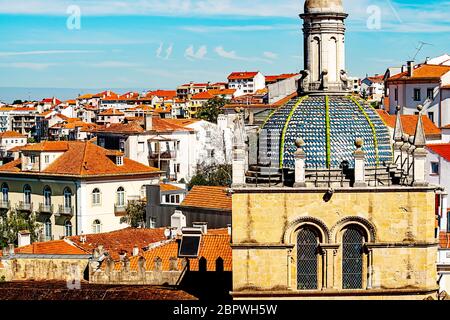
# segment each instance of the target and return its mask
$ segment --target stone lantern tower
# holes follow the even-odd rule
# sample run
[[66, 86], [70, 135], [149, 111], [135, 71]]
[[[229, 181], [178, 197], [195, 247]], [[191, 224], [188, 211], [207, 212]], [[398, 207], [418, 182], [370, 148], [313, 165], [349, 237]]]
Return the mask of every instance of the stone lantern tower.
[[299, 16], [305, 21], [303, 26], [304, 40], [304, 66], [305, 70], [301, 71], [302, 76], [299, 87], [299, 92], [311, 94], [315, 92], [324, 94], [324, 90], [328, 94], [340, 94], [348, 92], [348, 87], [347, 74], [345, 70], [345, 26], [344, 22], [348, 15], [344, 11], [342, 4], [342, 0], [306, 0], [304, 8], [304, 13]]

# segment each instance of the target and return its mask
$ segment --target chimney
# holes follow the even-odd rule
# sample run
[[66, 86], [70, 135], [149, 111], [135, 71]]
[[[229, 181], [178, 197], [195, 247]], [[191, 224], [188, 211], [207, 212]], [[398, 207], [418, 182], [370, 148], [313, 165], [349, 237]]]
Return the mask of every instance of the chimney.
[[407, 67], [404, 65], [402, 65], [401, 70], [402, 74], [403, 73], [407, 71]]
[[147, 111], [144, 114], [144, 128], [147, 132], [148, 131], [152, 130], [153, 126], [153, 112]]
[[180, 230], [185, 227], [186, 227], [186, 218], [182, 212], [183, 211], [176, 210], [172, 216], [171, 217], [171, 227]]
[[3, 248], [2, 252], [3, 256], [8, 256], [8, 253], [9, 251], [7, 247], [3, 247]]
[[133, 249], [133, 256], [135, 257], [139, 255], [139, 248], [136, 244]]
[[208, 231], [207, 225], [209, 224], [206, 222], [194, 222], [193, 225], [194, 229], [195, 228], [201, 229], [203, 235], [206, 235]]
[[24, 231], [20, 231], [18, 234], [18, 247], [21, 247], [26, 246], [31, 244], [31, 234], [29, 231], [25, 230]]
[[119, 255], [120, 261], [124, 261], [127, 254], [126, 251], [121, 251]]
[[407, 67], [408, 77], [413, 77], [414, 71], [414, 61], [411, 60], [407, 62]]

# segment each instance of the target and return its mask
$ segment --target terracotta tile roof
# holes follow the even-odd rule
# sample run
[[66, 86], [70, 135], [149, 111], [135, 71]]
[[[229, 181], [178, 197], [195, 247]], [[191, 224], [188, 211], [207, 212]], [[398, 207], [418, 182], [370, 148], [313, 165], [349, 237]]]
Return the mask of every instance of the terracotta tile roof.
[[450, 129], [450, 124], [448, 125], [447, 125], [441, 128], [444, 129]]
[[163, 133], [164, 132], [187, 131], [195, 131], [192, 129], [186, 128], [182, 125], [177, 124], [172, 121], [167, 121], [168, 119], [153, 118], [153, 129], [154, 131]]
[[164, 119], [166, 122], [180, 126], [186, 127], [195, 123], [199, 122], [201, 120], [197, 119]]
[[94, 132], [116, 133], [141, 133], [145, 132], [144, 128], [141, 126], [140, 122], [136, 121], [135, 121], [130, 122], [125, 124], [121, 123], [116, 124], [112, 124], [108, 127], [98, 127]]
[[0, 107], [0, 111], [12, 111], [16, 109], [15, 107]]
[[450, 233], [445, 232], [441, 232], [439, 238], [439, 242], [441, 250], [442, 249], [450, 249]]
[[54, 255], [83, 255], [90, 254], [85, 250], [83, 250], [76, 246], [71, 244], [64, 240], [55, 240], [57, 241], [41, 242], [35, 242], [30, 245], [22, 247], [15, 249], [15, 253], [26, 254], [31, 254]]
[[117, 98], [118, 96], [115, 92], [111, 91], [104, 91], [93, 95], [92, 97], [95, 98], [103, 98], [101, 99], [108, 97], [112, 97]]
[[444, 158], [446, 161], [450, 162], [450, 143], [446, 143], [448, 144], [441, 144], [431, 145], [427, 145], [427, 148]]
[[48, 110], [46, 111], [45, 111], [39, 114], [40, 116], [44, 116], [44, 117], [53, 113], [55, 111], [53, 110]]
[[198, 300], [198, 298], [181, 290], [177, 290], [161, 286], [138, 286], [102, 284], [91, 284], [84, 280], [80, 282], [82, 287], [78, 290], [67, 289], [67, 281], [22, 281], [0, 282], [0, 297], [5, 297], [9, 300], [30, 301], [50, 301], [54, 303], [57, 301], [121, 301], [177, 301]]
[[63, 152], [68, 150], [69, 148], [69, 143], [64, 141], [46, 141], [36, 144], [32, 144], [22, 147], [22, 151], [28, 151], [47, 152]]
[[72, 105], [76, 104], [76, 100], [69, 100], [65, 101], [67, 104]]
[[228, 80], [245, 80], [252, 79], [259, 73], [257, 72], [233, 72], [228, 76]]
[[128, 228], [107, 233], [85, 235], [87, 241], [83, 244], [80, 240], [80, 236], [73, 236], [68, 238], [68, 239], [87, 252], [92, 253], [99, 245], [103, 245], [103, 248], [108, 251], [111, 256], [114, 260], [119, 260], [119, 256], [121, 252], [127, 252], [128, 257], [132, 256], [132, 252], [135, 245], [139, 247], [141, 253], [143, 253], [142, 248], [146, 247], [152, 244], [166, 240], [164, 233], [165, 228], [153, 229], [142, 229]]
[[214, 95], [207, 91], [205, 91], [194, 95], [191, 99], [192, 100], [208, 100], [214, 98]]
[[[232, 271], [232, 252], [230, 244], [231, 238], [228, 234], [227, 228], [218, 230], [208, 230], [207, 234], [202, 236], [198, 259], [190, 259], [190, 271], [199, 271], [199, 261], [202, 257], [206, 259], [207, 265], [207, 271], [216, 271], [216, 262], [220, 257], [223, 261], [224, 271]], [[178, 258], [178, 244], [176, 240], [172, 240], [160, 246], [147, 251], [141, 255], [146, 259], [146, 270], [154, 270], [154, 262], [156, 258], [160, 258], [162, 261], [162, 267], [163, 271], [170, 271], [170, 258]], [[132, 257], [130, 260], [130, 270], [138, 270], [138, 257]], [[119, 262], [115, 266], [115, 270], [121, 270], [123, 264]], [[177, 259], [179, 271], [182, 269], [182, 259]]]
[[60, 114], [56, 114], [55, 117], [59, 117], [61, 119], [66, 121], [70, 119], [70, 118], [64, 115], [59, 113]]
[[58, 123], [51, 127], [56, 129], [58, 128], [67, 129], [71, 130], [77, 128], [75, 127], [80, 127], [82, 132], [88, 132], [96, 130], [96, 129], [100, 127], [96, 124], [92, 123], [86, 123], [80, 120], [76, 121], [71, 121], [68, 123]]
[[37, 111], [37, 109], [33, 107], [20, 107], [16, 108], [12, 111], [19, 111], [26, 112]]
[[266, 83], [272, 83], [287, 79], [291, 78], [292, 77], [299, 75], [299, 74], [294, 73], [292, 74], [287, 74], [273, 75], [265, 76], [266, 80]]
[[173, 90], [155, 90], [157, 91], [152, 91], [147, 93], [146, 97], [151, 97], [156, 96], [160, 98], [167, 98], [172, 99], [176, 97], [177, 96], [177, 92]]
[[[0, 167], [0, 172], [11, 173], [40, 174], [59, 175], [82, 177], [107, 176], [147, 174], [159, 174], [159, 169], [147, 166], [124, 157], [122, 166], [117, 166], [114, 160], [107, 156], [110, 151], [89, 142], [75, 141], [67, 142], [48, 142], [42, 143], [50, 146], [44, 149], [49, 150], [62, 149], [66, 145], [68, 149], [60, 157], [55, 160], [44, 170], [39, 172], [21, 171], [21, 159], [11, 162]], [[50, 144], [54, 144], [62, 147], [54, 148]], [[40, 151], [40, 148], [35, 149]]]
[[184, 87], [186, 86], [190, 87], [192, 85], [194, 87], [206, 87], [210, 84], [206, 83], [188, 83], [183, 85], [180, 87]]
[[[405, 133], [411, 136], [415, 134], [415, 132], [418, 120], [418, 115], [402, 115], [401, 118], [404, 133]], [[427, 138], [440, 137], [442, 133], [441, 131], [427, 116], [423, 115], [422, 117], [424, 126], [425, 133]], [[389, 115], [386, 111], [382, 110], [377, 110], [377, 112], [381, 117], [387, 126], [392, 127], [390, 128], [395, 128], [396, 119], [396, 115]]]
[[384, 75], [380, 75], [378, 76], [374, 76], [365, 78], [367, 79], [373, 83], [383, 83], [384, 81]]
[[395, 81], [407, 81], [426, 80], [430, 80], [439, 81], [446, 73], [450, 72], [450, 66], [437, 65], [423, 64], [414, 69], [413, 77], [409, 77], [407, 72], [405, 72], [395, 75], [387, 80], [388, 82]]
[[176, 191], [185, 190], [181, 188], [171, 184], [161, 184], [160, 187], [161, 191], [164, 192], [172, 191]]
[[234, 95], [237, 90], [235, 89], [210, 89], [212, 90], [208, 90], [208, 94], [209, 93], [214, 96], [229, 95]]
[[9, 138], [26, 138], [26, 136], [19, 133], [15, 131], [7, 131], [0, 133], [0, 139]]
[[83, 95], [82, 95], [77, 98], [78, 100], [87, 99], [92, 99], [93, 97], [93, 95], [91, 94], [85, 94]]
[[[47, 98], [45, 99], [44, 99], [40, 102], [45, 103], [49, 103], [53, 104], [53, 100], [54, 100], [53, 98]], [[60, 104], [63, 102], [61, 101], [60, 100], [55, 98], [55, 104], [56, 105]]]
[[181, 205], [183, 207], [189, 207], [209, 209], [227, 211], [232, 211], [232, 198], [227, 191], [227, 187], [198, 186], [194, 186], [190, 192], [186, 196], [184, 200]]
[[113, 108], [106, 110], [100, 113], [99, 116], [124, 116], [124, 113]]

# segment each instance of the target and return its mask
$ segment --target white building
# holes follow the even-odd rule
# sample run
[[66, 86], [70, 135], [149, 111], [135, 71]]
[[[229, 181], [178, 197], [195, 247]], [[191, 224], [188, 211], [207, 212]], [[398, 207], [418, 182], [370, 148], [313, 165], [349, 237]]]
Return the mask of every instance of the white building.
[[65, 236], [115, 231], [129, 226], [120, 221], [124, 215], [129, 201], [140, 200], [146, 185], [158, 183], [160, 178], [160, 171], [133, 161], [123, 156], [120, 152], [107, 150], [88, 142], [45, 142], [28, 146], [21, 148], [21, 158], [0, 167], [0, 183], [2, 190], [0, 202], [0, 209], [8, 211], [12, 209], [28, 214], [35, 214], [38, 221], [43, 224], [43, 240], [50, 240]]
[[414, 67], [413, 62], [409, 62], [406, 71], [391, 77], [387, 80], [387, 93], [389, 97], [389, 112], [394, 115], [397, 105], [402, 107], [402, 114], [417, 114], [417, 105], [420, 104], [424, 106], [424, 113], [439, 127], [443, 127], [450, 124], [450, 66], [425, 64]]
[[436, 65], [443, 65], [450, 66], [450, 55], [446, 54], [444, 54], [435, 58], [427, 59], [425, 63], [427, 64]]
[[253, 94], [260, 90], [265, 88], [266, 84], [265, 80], [265, 76], [260, 72], [232, 72], [228, 77], [228, 89], [236, 89], [235, 97], [240, 96], [248, 94]]
[[27, 137], [17, 132], [11, 131], [7, 131], [0, 133], [0, 164], [3, 164], [5, 158], [12, 158], [11, 149], [23, 146], [27, 144]]
[[0, 107], [0, 132], [4, 132], [10, 130], [11, 128], [11, 123], [10, 118], [11, 120], [10, 113], [15, 109], [11, 107], [2, 106], [4, 107]]
[[96, 130], [98, 144], [106, 148], [121, 151], [129, 158], [143, 164], [158, 168], [166, 173], [167, 178], [173, 181], [183, 180], [188, 181], [196, 174], [197, 166], [202, 163], [210, 164], [215, 163], [224, 163], [225, 159], [223, 152], [223, 134], [217, 125], [203, 121], [188, 119], [161, 119], [158, 115], [147, 114], [143, 121], [135, 121], [124, 124], [113, 124], [106, 128], [101, 128]]
[[382, 100], [384, 96], [385, 91], [384, 80], [384, 76], [382, 75], [376, 75], [372, 77], [367, 77], [361, 81], [360, 91], [362, 95], [367, 97], [369, 101], [378, 102], [382, 102]]

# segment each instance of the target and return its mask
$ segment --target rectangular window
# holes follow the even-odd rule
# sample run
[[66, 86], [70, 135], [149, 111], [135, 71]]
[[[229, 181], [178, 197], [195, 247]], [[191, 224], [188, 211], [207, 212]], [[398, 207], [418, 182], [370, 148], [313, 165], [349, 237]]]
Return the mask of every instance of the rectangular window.
[[179, 204], [180, 202], [180, 196], [178, 195], [176, 195], [176, 203]]
[[48, 163], [50, 162], [50, 158], [47, 154], [45, 157], [45, 163], [49, 164]]
[[431, 165], [431, 174], [434, 175], [439, 175], [440, 167], [439, 168], [439, 163], [437, 162], [432, 162]]
[[414, 101], [421, 101], [421, 90], [416, 88], [415, 90], [414, 88]]
[[428, 88], [427, 91], [427, 98], [433, 100], [434, 96], [434, 89], [432, 88]]
[[150, 220], [150, 229], [152, 229], [156, 228], [156, 219], [155, 217], [151, 217]]
[[434, 122], [434, 112], [428, 112], [428, 116], [431, 121]]
[[165, 197], [165, 201], [166, 203], [170, 203], [170, 195], [166, 195]]

